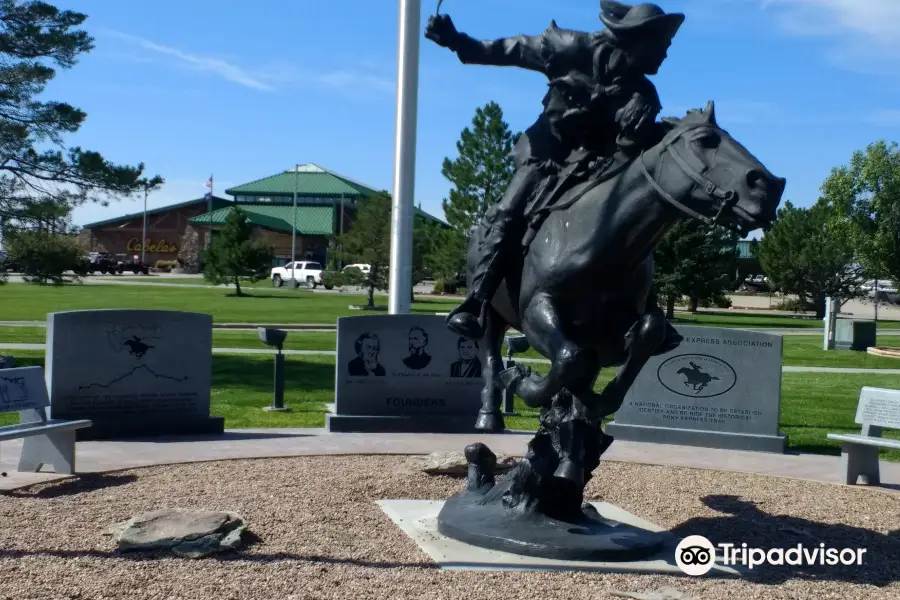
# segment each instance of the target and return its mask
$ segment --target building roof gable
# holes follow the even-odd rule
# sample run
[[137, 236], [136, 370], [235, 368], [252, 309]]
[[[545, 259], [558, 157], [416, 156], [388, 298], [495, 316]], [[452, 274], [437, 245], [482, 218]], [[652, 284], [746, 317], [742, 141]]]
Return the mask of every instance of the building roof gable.
[[227, 189], [225, 193], [233, 196], [242, 195], [265, 195], [292, 196], [296, 188], [298, 197], [340, 197], [355, 198], [375, 195], [379, 192], [366, 185], [318, 166], [313, 163], [308, 163], [267, 177]]
[[[132, 213], [113, 218], [86, 224], [82, 226], [82, 229], [96, 229], [129, 221], [136, 218], [143, 218], [144, 212], [140, 212]], [[196, 205], [206, 205], [209, 201], [205, 198], [197, 198], [199, 199], [190, 200], [165, 206], [147, 210], [146, 212], [147, 216], [153, 216], [177, 209], [190, 207]], [[214, 195], [213, 200], [213, 208], [231, 204], [234, 201]]]

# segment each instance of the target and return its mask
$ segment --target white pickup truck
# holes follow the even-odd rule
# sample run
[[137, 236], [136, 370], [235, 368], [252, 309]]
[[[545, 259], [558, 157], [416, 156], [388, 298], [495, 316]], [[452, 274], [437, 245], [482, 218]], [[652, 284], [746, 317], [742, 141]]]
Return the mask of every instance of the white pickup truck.
[[288, 263], [282, 266], [273, 268], [270, 275], [271, 281], [275, 287], [280, 287], [286, 283], [294, 283], [297, 287], [304, 282], [308, 288], [313, 289], [322, 284], [322, 267], [319, 262], [309, 261], [297, 261], [292, 263]]

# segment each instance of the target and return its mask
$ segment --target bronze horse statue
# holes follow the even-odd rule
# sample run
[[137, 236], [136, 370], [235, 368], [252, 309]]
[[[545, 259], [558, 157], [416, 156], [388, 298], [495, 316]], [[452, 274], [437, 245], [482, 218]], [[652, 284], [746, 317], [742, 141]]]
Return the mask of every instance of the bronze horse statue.
[[[702, 110], [690, 110], [684, 118], [664, 118], [659, 125], [660, 140], [614, 176], [600, 183], [585, 182], [570, 191], [570, 196], [584, 194], [566, 207], [566, 196], [559, 201], [559, 209], [548, 213], [521, 262], [521, 268], [510, 269], [487, 313], [484, 343], [486, 347], [485, 382], [476, 430], [490, 432], [503, 431], [504, 424], [500, 406], [504, 388], [508, 386], [530, 406], [548, 409], [561, 390], [572, 395], [596, 420], [616, 412], [641, 369], [662, 344], [666, 324], [662, 314], [644, 312], [653, 277], [653, 250], [666, 232], [681, 218], [695, 218], [711, 226], [720, 225], [742, 234], [768, 227], [775, 218], [786, 181], [773, 175], [759, 160], [717, 124], [712, 101]], [[519, 366], [504, 372], [501, 348], [505, 332], [512, 326], [523, 333], [532, 347], [552, 362], [549, 371], [543, 377]], [[599, 394], [592, 390], [602, 367], [620, 367], [617, 375]], [[479, 228], [469, 241], [468, 274], [471, 279], [483, 230]]]

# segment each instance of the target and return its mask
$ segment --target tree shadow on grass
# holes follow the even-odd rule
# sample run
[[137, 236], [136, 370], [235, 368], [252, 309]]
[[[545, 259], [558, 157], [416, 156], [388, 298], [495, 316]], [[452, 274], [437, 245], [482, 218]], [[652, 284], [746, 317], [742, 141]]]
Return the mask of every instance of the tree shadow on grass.
[[[255, 391], [272, 391], [274, 379], [274, 359], [269, 355], [244, 355], [216, 354], [213, 356], [212, 383], [214, 388], [251, 389]], [[285, 392], [300, 390], [317, 391], [334, 390], [335, 366], [333, 360], [327, 361], [321, 360], [330, 356], [322, 356], [286, 355], [285, 360]]]
[[299, 298], [282, 292], [268, 293], [256, 293], [244, 292], [240, 295], [235, 294], [232, 290], [232, 292], [223, 294], [223, 297], [238, 299], [271, 299], [292, 300], [296, 300]]
[[[702, 498], [705, 505], [725, 515], [714, 517], [700, 517], [688, 520], [673, 528], [672, 532], [683, 538], [692, 535], [704, 536], [714, 544], [729, 543], [739, 548], [746, 542], [747, 548], [758, 548], [763, 550], [796, 548], [799, 543], [809, 552], [823, 547], [838, 549], [865, 549], [861, 565], [828, 564], [802, 565], [762, 565], [754, 567], [746, 576], [749, 581], [765, 584], [780, 584], [792, 579], [847, 582], [885, 586], [900, 580], [900, 538], [896, 531], [886, 534], [863, 528], [840, 524], [827, 524], [787, 515], [775, 515], [764, 512], [753, 503], [735, 496], [713, 495]], [[721, 549], [717, 548], [717, 557], [722, 555]], [[841, 507], [835, 506], [834, 511], [841, 511]], [[815, 503], [815, 497], [807, 500]]]
[[[799, 325], [794, 325], [783, 320], [772, 320], [772, 316], [762, 315], [758, 319], [755, 315], [743, 314], [738, 315], [715, 313], [701, 313], [705, 316], [709, 314], [710, 318], [676, 317], [670, 320], [677, 329], [677, 325], [689, 325], [713, 327], [724, 327], [736, 329], [750, 328], [771, 329], [769, 328], [808, 329], [815, 332], [816, 327]], [[722, 316], [721, 320], [714, 318]]]

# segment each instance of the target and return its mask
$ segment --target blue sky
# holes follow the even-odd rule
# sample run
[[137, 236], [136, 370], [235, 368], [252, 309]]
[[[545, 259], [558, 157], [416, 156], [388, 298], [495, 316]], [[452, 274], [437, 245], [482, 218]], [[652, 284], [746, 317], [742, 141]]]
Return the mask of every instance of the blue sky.
[[[66, 141], [100, 151], [115, 162], [145, 162], [149, 171], [166, 177], [167, 186], [150, 196], [150, 207], [201, 197], [207, 176], [214, 173], [217, 191], [279, 172], [297, 163], [313, 162], [384, 190], [392, 186], [398, 4], [391, 0], [260, 0], [252, 4], [205, 0], [60, 0], [57, 5], [89, 14], [85, 27], [96, 39], [96, 49], [50, 84], [47, 96], [72, 103], [89, 113], [83, 129]], [[900, 118], [900, 0], [660, 0], [661, 7], [688, 14], [656, 82], [666, 114], [679, 115], [714, 98], [719, 122], [788, 183], [785, 197], [802, 206], [812, 204], [829, 169], [848, 161], [852, 152], [878, 139], [896, 140]], [[455, 154], [455, 142], [478, 106], [497, 100], [513, 130], [527, 128], [538, 114], [547, 81], [537, 74], [505, 68], [462, 65], [452, 53], [422, 38], [415, 201], [437, 216], [450, 185], [440, 174], [441, 159]], [[555, 18], [560, 27], [588, 30], [600, 29], [598, 0], [445, 0], [441, 11], [451, 15], [459, 29], [481, 39], [540, 32]], [[76, 225], [142, 209], [138, 200], [76, 209]], [[436, 3], [423, 3], [423, 25]]]

